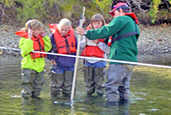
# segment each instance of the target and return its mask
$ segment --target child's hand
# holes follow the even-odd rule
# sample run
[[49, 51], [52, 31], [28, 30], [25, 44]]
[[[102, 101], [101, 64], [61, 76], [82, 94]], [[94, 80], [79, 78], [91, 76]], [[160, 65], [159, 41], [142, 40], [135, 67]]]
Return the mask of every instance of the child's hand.
[[51, 60], [51, 62], [53, 65], [57, 65], [56, 64], [55, 60]]
[[98, 44], [100, 42], [97, 40], [91, 40], [95, 43]]
[[29, 27], [28, 32], [28, 38], [31, 39], [32, 39], [32, 31]]

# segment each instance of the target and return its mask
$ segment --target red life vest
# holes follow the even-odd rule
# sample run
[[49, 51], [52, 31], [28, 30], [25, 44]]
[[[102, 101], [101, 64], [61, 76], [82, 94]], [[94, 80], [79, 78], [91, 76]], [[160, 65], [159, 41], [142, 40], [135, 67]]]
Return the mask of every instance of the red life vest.
[[[97, 46], [86, 45], [86, 46], [82, 52], [81, 54], [82, 56], [95, 57], [103, 58], [104, 56], [104, 51], [103, 51]], [[104, 39], [98, 39], [98, 43], [96, 43], [96, 45], [100, 42], [104, 42]], [[92, 28], [91, 25], [88, 25], [87, 30], [90, 30]]]
[[[34, 51], [37, 51], [44, 52], [44, 44], [43, 37], [39, 35], [38, 37], [31, 36], [33, 37], [31, 38], [33, 41], [33, 47]], [[39, 53], [35, 53], [31, 52], [30, 54], [32, 58], [33, 59], [46, 57], [46, 54]], [[28, 39], [28, 33], [23, 30], [19, 30], [21, 31], [17, 31], [16, 34], [17, 35], [21, 37], [23, 37], [27, 39]]]
[[104, 56], [104, 51], [103, 51], [97, 46], [86, 46], [82, 52], [81, 56], [82, 54], [82, 56], [95, 57], [103, 58]]
[[74, 35], [74, 31], [72, 28], [65, 37], [62, 37], [57, 28], [54, 34], [55, 43], [56, 43], [57, 52], [61, 54], [69, 54], [76, 53], [76, 49], [77, 51], [76, 46], [76, 39]]
[[134, 20], [136, 24], [140, 24], [139, 23], [137, 16], [136, 17], [135, 13], [131, 12], [129, 13], [125, 13], [125, 15], [129, 16]]

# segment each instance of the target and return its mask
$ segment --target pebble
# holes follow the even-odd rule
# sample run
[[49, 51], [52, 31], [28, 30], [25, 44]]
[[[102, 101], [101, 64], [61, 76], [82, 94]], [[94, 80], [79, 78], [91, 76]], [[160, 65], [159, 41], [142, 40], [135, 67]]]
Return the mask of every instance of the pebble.
[[[154, 56], [158, 56], [164, 54], [171, 54], [171, 34], [170, 29], [171, 31], [171, 26], [161, 27], [163, 26], [155, 26], [143, 27], [141, 24], [141, 28], [144, 28], [139, 30], [141, 30], [140, 37], [137, 44], [138, 44], [139, 56], [150, 55]], [[20, 40], [18, 36], [15, 35], [15, 32], [21, 28], [19, 28], [13, 27], [9, 25], [0, 25], [0, 47], [7, 47], [14, 48], [18, 48], [19, 40]], [[17, 53], [13, 51], [12, 52], [12, 54], [15, 55], [19, 55], [17, 51]], [[10, 52], [3, 52], [9, 54]], [[0, 53], [1, 54], [2, 54], [1, 50]]]

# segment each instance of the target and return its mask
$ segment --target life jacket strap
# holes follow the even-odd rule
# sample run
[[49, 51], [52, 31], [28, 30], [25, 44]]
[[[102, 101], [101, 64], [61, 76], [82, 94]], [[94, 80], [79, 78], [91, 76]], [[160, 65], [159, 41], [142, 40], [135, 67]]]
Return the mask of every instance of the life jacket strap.
[[138, 35], [138, 33], [136, 32], [131, 32], [118, 36], [117, 37], [112, 39], [112, 43], [116, 41], [117, 40], [121, 39], [122, 38], [126, 38], [131, 36]]

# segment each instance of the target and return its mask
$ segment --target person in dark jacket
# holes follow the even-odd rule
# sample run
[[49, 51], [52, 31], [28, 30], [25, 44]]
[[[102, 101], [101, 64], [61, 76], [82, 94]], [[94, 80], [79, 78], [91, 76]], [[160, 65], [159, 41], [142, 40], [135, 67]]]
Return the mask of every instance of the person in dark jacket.
[[[48, 59], [51, 60], [52, 64], [53, 64], [51, 69], [50, 80], [51, 78], [50, 87], [50, 91], [51, 97], [52, 99], [56, 99], [61, 97], [63, 96], [67, 98], [69, 98], [71, 94], [72, 83], [73, 79], [73, 75], [75, 60], [75, 58], [71, 57], [64, 56], [60, 56], [48, 55]], [[55, 53], [72, 55], [76, 55], [76, 49], [77, 51], [76, 45], [77, 47], [77, 41], [75, 36], [74, 31], [72, 28], [71, 21], [68, 19], [65, 18], [60, 20], [59, 24], [50, 24], [50, 28], [53, 34], [52, 34], [51, 38], [52, 48], [51, 52]]]
[[[97, 29], [85, 31], [84, 29], [79, 27], [77, 28], [77, 32], [82, 35], [85, 35], [88, 39], [93, 40], [97, 39], [106, 38], [112, 35], [112, 39], [109, 39], [108, 43], [111, 44], [110, 49], [109, 59], [120, 60], [126, 61], [137, 62], [137, 56], [138, 52], [137, 47], [137, 41], [140, 33], [138, 25], [138, 21], [136, 16], [130, 9], [126, 2], [120, 2], [112, 4], [112, 9], [110, 13], [113, 17], [112, 21], [109, 24]], [[115, 104], [118, 104], [118, 102], [128, 102], [129, 89], [129, 85], [132, 74], [133, 69], [133, 65], [128, 65], [119, 63], [111, 62], [110, 63], [108, 71], [107, 80], [105, 86], [107, 102]]]

